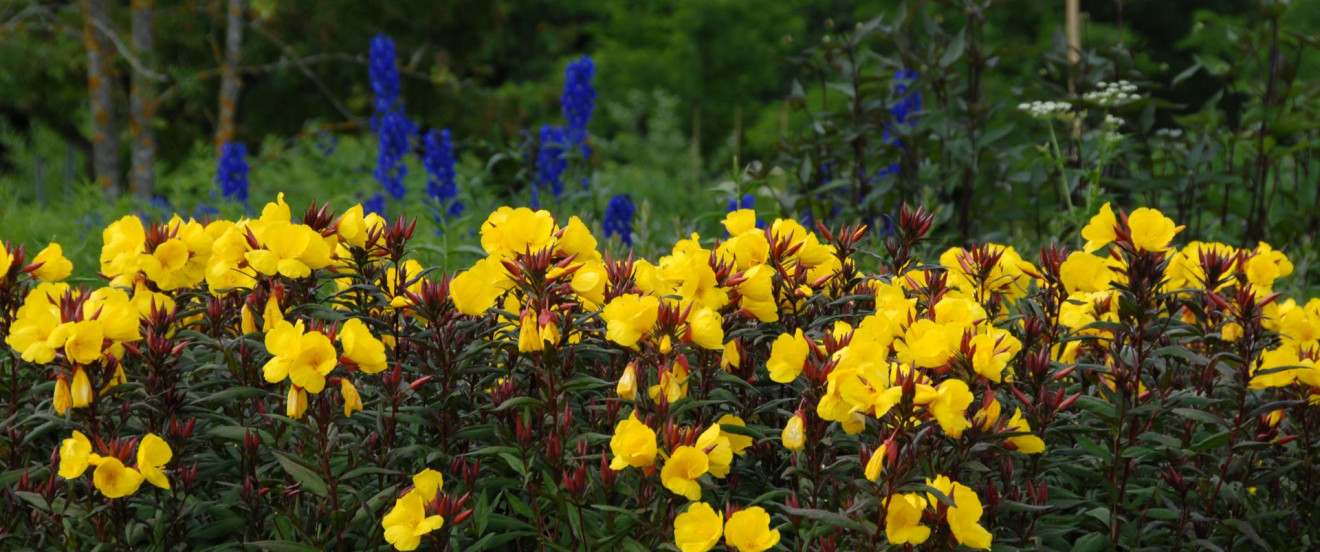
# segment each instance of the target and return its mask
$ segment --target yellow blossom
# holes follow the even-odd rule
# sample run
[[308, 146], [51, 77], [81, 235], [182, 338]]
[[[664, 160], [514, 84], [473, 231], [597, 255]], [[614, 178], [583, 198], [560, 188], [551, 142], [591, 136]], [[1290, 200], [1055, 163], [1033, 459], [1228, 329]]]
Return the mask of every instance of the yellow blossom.
[[79, 477], [91, 466], [99, 465], [102, 457], [92, 452], [92, 446], [88, 438], [81, 432], [74, 430], [71, 437], [63, 441], [60, 450], [60, 461], [58, 469], [59, 476], [65, 479], [73, 479]]
[[[63, 254], [62, 247], [57, 243], [51, 243], [32, 260], [33, 264], [41, 263], [41, 266], [31, 274], [39, 280], [47, 282], [59, 282], [68, 278], [72, 271], [73, 265]], [[7, 263], [3, 263], [4, 259], [0, 258], [0, 269], [7, 268]]]
[[805, 421], [802, 413], [798, 412], [788, 422], [782, 432], [781, 437], [781, 441], [786, 449], [795, 451], [803, 449], [805, 444]]
[[356, 388], [349, 379], [343, 378], [341, 381], [341, 392], [344, 402], [344, 413], [346, 417], [351, 417], [352, 411], [363, 411], [363, 404], [359, 394]]
[[771, 353], [766, 365], [770, 375], [770, 379], [778, 383], [790, 383], [802, 372], [810, 349], [801, 329], [797, 329], [795, 334], [781, 334], [772, 345]]
[[780, 542], [780, 531], [770, 528], [770, 516], [762, 507], [751, 507], [737, 512], [730, 516], [725, 524], [724, 533], [725, 542], [730, 548], [735, 548], [740, 552], [760, 552], [770, 549]]
[[920, 524], [927, 503], [925, 499], [915, 493], [891, 495], [887, 507], [885, 525], [886, 537], [891, 545], [920, 545], [930, 537], [931, 528]]
[[674, 493], [692, 500], [700, 499], [701, 489], [697, 479], [709, 470], [709, 459], [705, 453], [693, 446], [679, 446], [665, 463], [661, 471], [661, 477], [664, 487]]
[[1091, 218], [1089, 222], [1082, 230], [1081, 234], [1083, 239], [1087, 240], [1083, 248], [1085, 252], [1090, 253], [1103, 248], [1108, 244], [1116, 239], [1117, 218], [1107, 201], [1097, 214]]
[[427, 516], [423, 499], [416, 494], [408, 493], [397, 501], [395, 505], [391, 510], [382, 520], [382, 525], [386, 541], [400, 551], [409, 551], [414, 550], [419, 546], [422, 536], [439, 529], [443, 526], [444, 518], [438, 515]]
[[137, 454], [137, 468], [145, 480], [158, 487], [166, 490], [170, 489], [170, 484], [162, 469], [173, 457], [173, 453], [169, 444], [155, 434], [147, 434], [138, 445]]
[[709, 505], [703, 502], [698, 502], [690, 505], [686, 511], [675, 518], [674, 527], [675, 545], [683, 552], [706, 552], [717, 544], [722, 534], [724, 521], [722, 513], [718, 513]]
[[609, 467], [617, 471], [629, 466], [642, 468], [654, 465], [657, 452], [656, 433], [644, 423], [637, 419], [635, 410], [630, 416], [617, 424], [610, 445], [613, 458]]
[[628, 294], [617, 297], [609, 302], [601, 312], [601, 316], [607, 323], [606, 339], [627, 347], [634, 347], [641, 338], [649, 333], [655, 324], [658, 317], [659, 300], [651, 296], [640, 296], [633, 294]]
[[96, 488], [105, 496], [109, 498], [119, 498], [134, 494], [139, 488], [144, 479], [142, 474], [137, 470], [126, 467], [118, 458], [112, 457], [102, 458], [93, 475], [93, 482]]

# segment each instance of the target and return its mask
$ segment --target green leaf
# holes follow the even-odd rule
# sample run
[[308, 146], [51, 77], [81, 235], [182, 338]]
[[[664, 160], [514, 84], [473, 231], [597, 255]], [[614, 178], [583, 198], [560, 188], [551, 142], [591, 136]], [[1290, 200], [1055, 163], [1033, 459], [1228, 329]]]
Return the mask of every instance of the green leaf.
[[266, 541], [258, 541], [247, 543], [247, 546], [253, 547], [257, 550], [276, 552], [318, 552], [322, 550], [317, 547], [295, 542], [282, 540], [270, 540]]
[[1080, 538], [1076, 541], [1071, 549], [1072, 552], [1098, 552], [1105, 549], [1108, 544], [1108, 535], [1101, 533], [1090, 533]]
[[324, 479], [313, 470], [292, 456], [280, 451], [275, 451], [274, 453], [278, 461], [288, 475], [302, 484], [302, 488], [317, 495], [324, 497], [328, 496], [328, 486]]

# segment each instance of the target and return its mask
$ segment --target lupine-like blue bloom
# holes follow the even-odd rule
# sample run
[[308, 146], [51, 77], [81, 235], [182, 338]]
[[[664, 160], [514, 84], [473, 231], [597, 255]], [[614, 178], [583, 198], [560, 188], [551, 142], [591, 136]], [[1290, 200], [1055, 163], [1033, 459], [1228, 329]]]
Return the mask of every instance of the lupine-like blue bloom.
[[584, 157], [589, 157], [589, 149], [586, 144], [586, 128], [595, 106], [596, 92], [591, 84], [595, 70], [592, 58], [584, 57], [574, 62], [570, 62], [566, 69], [564, 90], [561, 100], [562, 111], [568, 122], [567, 137], [570, 143], [579, 147]]
[[743, 209], [752, 209], [755, 205], [755, 198], [751, 192], [743, 195], [741, 199], [733, 199], [729, 200], [728, 211], [731, 212]]
[[540, 132], [540, 148], [536, 161], [536, 180], [532, 187], [532, 207], [539, 207], [539, 190], [548, 187], [555, 198], [559, 197], [563, 190], [562, 176], [567, 168], [567, 163], [563, 155], [566, 144], [565, 128], [549, 125], [544, 125]]
[[423, 164], [428, 173], [427, 193], [434, 203], [433, 217], [438, 224], [442, 224], [445, 219], [456, 217], [463, 212], [464, 205], [456, 199], [458, 192], [455, 176], [455, 161], [449, 129], [437, 130], [433, 129], [424, 138], [425, 154]]
[[378, 161], [374, 175], [389, 195], [400, 201], [406, 193], [403, 181], [408, 172], [408, 168], [402, 159], [410, 150], [410, 139], [416, 132], [415, 124], [400, 112], [387, 112], [381, 118], [378, 130]]
[[[920, 91], [910, 91], [910, 86], [917, 78], [915, 71], [910, 69], [902, 69], [895, 73], [895, 93], [900, 99], [890, 108], [891, 122], [886, 125], [884, 141], [901, 149], [905, 147], [894, 133], [894, 125], [902, 125], [910, 129], [914, 127], [917, 121], [916, 113], [922, 109], [922, 95]], [[897, 173], [900, 165], [894, 163], [878, 172], [873, 178], [886, 176]]]
[[383, 195], [378, 193], [366, 201], [362, 202], [364, 213], [374, 213], [384, 217], [385, 213], [385, 199]]
[[607, 239], [612, 235], [617, 235], [625, 246], [632, 246], [633, 220], [636, 208], [629, 194], [620, 194], [612, 197], [607, 206], [603, 224], [603, 228]]
[[373, 103], [378, 116], [382, 113], [392, 111], [398, 102], [400, 94], [400, 79], [398, 69], [396, 65], [396, 51], [392, 39], [382, 33], [373, 38], [370, 43], [369, 60], [369, 69], [370, 81], [374, 97]]
[[243, 203], [247, 203], [249, 190], [249, 169], [246, 159], [247, 150], [244, 144], [238, 143], [226, 143], [221, 146], [216, 175], [216, 181], [221, 190], [223, 197]]
[[400, 98], [400, 83], [393, 40], [380, 33], [370, 43], [369, 75], [374, 96], [373, 103], [375, 110], [371, 123], [378, 136], [378, 160], [374, 175], [388, 194], [396, 200], [401, 200], [407, 192], [403, 181], [408, 172], [407, 166], [403, 163], [403, 158], [410, 150], [412, 137], [416, 132], [416, 125], [404, 115]]

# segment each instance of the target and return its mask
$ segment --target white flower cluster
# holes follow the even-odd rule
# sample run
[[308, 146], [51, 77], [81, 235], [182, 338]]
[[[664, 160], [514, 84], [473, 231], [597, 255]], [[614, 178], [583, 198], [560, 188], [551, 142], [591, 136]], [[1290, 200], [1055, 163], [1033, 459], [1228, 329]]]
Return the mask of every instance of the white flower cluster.
[[1099, 82], [1097, 89], [1083, 94], [1084, 101], [1102, 106], [1114, 106], [1126, 104], [1141, 97], [1135, 93], [1138, 87], [1125, 80], [1114, 82]]
[[1116, 129], [1122, 126], [1125, 121], [1121, 118], [1110, 114], [1106, 114], [1104, 119], [1103, 126], [1107, 128]]
[[1027, 113], [1032, 117], [1038, 119], [1058, 119], [1067, 118], [1072, 107], [1070, 103], [1053, 101], [1034, 101], [1032, 102], [1019, 104], [1018, 109]]

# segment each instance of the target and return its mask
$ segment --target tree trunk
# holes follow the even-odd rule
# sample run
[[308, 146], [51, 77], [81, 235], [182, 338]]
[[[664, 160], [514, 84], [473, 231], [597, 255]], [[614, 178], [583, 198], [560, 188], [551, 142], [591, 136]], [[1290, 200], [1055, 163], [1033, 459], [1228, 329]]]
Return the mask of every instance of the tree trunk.
[[91, 105], [92, 123], [93, 167], [95, 179], [101, 186], [107, 198], [113, 199], [121, 194], [121, 181], [119, 173], [119, 143], [115, 116], [112, 55], [113, 45], [103, 29], [111, 28], [105, 0], [86, 0], [83, 39], [88, 57], [88, 83]]
[[242, 40], [242, 0], [227, 0], [226, 33], [224, 57], [221, 67], [221, 81], [219, 101], [219, 115], [215, 139], [217, 148], [233, 140], [235, 132], [235, 115], [241, 87], [238, 70], [240, 60]]
[[[135, 70], [132, 75], [130, 108], [131, 112], [130, 130], [132, 137], [132, 156], [131, 189], [136, 197], [147, 200], [152, 196], [154, 181], [154, 165], [156, 154], [154, 130], [152, 124], [156, 98], [154, 82], [147, 75]], [[154, 0], [132, 0], [132, 47], [136, 56], [146, 68], [154, 70]]]

